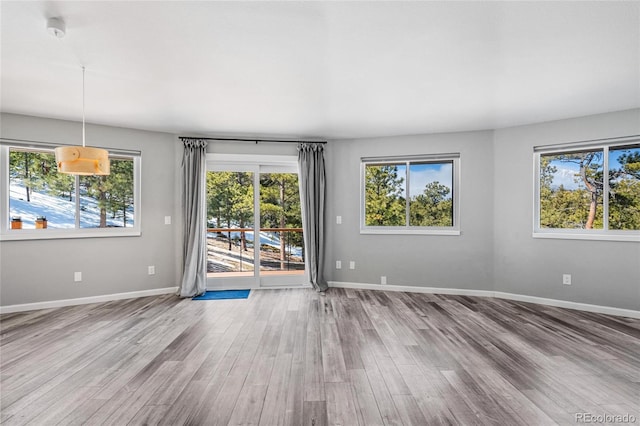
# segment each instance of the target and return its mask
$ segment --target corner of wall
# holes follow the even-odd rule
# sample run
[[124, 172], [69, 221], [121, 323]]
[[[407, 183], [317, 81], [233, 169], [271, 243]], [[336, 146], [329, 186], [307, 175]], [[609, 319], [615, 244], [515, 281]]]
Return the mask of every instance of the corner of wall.
[[[638, 284], [640, 273], [640, 244], [631, 242], [596, 241], [592, 240], [537, 239], [532, 237], [534, 210], [534, 169], [533, 156], [534, 146], [570, 143], [640, 134], [640, 109], [628, 110], [494, 130], [494, 178], [494, 236], [493, 241], [494, 263], [494, 291], [504, 293], [577, 303], [606, 306], [622, 309], [640, 310], [640, 296]], [[571, 286], [562, 285], [562, 273], [573, 273], [575, 283]]]

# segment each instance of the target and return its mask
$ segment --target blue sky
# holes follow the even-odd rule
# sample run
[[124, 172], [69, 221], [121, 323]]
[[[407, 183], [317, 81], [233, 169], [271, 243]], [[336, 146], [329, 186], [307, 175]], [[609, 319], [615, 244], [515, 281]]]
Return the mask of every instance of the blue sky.
[[[452, 163], [431, 163], [429, 164], [410, 164], [410, 197], [413, 197], [423, 193], [425, 187], [428, 183], [436, 181], [451, 188], [452, 186]], [[399, 174], [404, 173], [406, 167], [402, 166], [402, 171], [399, 167]]]

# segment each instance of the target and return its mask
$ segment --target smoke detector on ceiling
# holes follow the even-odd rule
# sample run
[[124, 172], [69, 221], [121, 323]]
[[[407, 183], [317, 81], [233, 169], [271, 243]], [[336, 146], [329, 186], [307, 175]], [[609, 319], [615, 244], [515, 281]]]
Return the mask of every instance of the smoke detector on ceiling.
[[58, 38], [62, 38], [65, 36], [65, 32], [66, 28], [65, 23], [62, 19], [58, 18], [50, 18], [47, 22], [47, 29], [49, 33]]

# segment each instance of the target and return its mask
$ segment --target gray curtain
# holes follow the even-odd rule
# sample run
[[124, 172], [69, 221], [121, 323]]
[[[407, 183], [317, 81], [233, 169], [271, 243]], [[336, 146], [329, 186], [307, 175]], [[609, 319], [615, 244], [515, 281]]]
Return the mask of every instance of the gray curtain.
[[311, 283], [316, 291], [323, 292], [329, 287], [323, 277], [324, 257], [324, 246], [325, 184], [324, 145], [313, 143], [300, 143], [298, 147], [298, 157], [301, 207], [306, 265], [308, 269]]
[[207, 273], [206, 266], [207, 259], [206, 240], [206, 203], [205, 184], [206, 162], [206, 151], [207, 141], [198, 139], [183, 139], [184, 149], [182, 164], [183, 178], [183, 185], [182, 204], [184, 220], [183, 237], [183, 274], [179, 292], [179, 297], [191, 297], [206, 293], [206, 277]]

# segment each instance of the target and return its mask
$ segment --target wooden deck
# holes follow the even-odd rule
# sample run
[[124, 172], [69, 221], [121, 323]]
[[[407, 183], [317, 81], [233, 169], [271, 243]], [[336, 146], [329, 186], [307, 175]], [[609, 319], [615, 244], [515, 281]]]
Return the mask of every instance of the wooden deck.
[[417, 425], [460, 424], [527, 425], [576, 424], [576, 413], [631, 415], [640, 423], [640, 321], [536, 305], [486, 298], [331, 289], [323, 296], [305, 288], [280, 290], [253, 290], [247, 300], [190, 301], [170, 295], [2, 315], [0, 422], [4, 425], [138, 424], [195, 425]]

